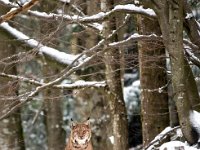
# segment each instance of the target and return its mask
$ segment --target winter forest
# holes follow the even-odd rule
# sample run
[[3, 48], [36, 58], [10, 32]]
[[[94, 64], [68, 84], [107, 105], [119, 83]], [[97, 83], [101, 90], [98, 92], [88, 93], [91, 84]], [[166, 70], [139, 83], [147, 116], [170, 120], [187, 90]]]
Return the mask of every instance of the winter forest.
[[[87, 120], [91, 135], [90, 141], [94, 150], [195, 150], [200, 149], [200, 26], [200, 0], [0, 0], [0, 150], [93, 150], [88, 147], [83, 148], [75, 147], [79, 144], [71, 132], [75, 130], [73, 125], [85, 122]], [[72, 149], [65, 148], [71, 141]], [[83, 140], [80, 140], [83, 145]]]

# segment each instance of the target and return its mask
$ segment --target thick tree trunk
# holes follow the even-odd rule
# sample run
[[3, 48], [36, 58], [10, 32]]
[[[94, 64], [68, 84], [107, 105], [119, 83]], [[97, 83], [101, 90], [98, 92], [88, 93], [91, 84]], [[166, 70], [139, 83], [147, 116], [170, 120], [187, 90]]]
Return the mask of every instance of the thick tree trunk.
[[[54, 89], [48, 88], [50, 89], [45, 89], [43, 94], [44, 98], [44, 102], [45, 120], [47, 135], [47, 142], [48, 150], [59, 150], [64, 149], [65, 145], [65, 132], [63, 128], [63, 116], [62, 111], [63, 113], [62, 102], [63, 104], [62, 97], [62, 93], [60, 89]], [[59, 74], [60, 70], [56, 64], [55, 64], [44, 62], [47, 65], [42, 66], [44, 79], [45, 82], [49, 82], [48, 77], [55, 76], [53, 75]], [[51, 64], [53, 65], [49, 65], [49, 63]]]
[[[126, 150], [128, 147], [127, 124], [127, 120], [125, 104], [123, 97], [121, 79], [121, 74], [120, 67], [121, 69], [120, 62], [120, 50], [118, 49], [110, 49], [109, 51], [108, 49], [104, 56], [106, 68], [106, 80], [108, 84], [110, 95], [110, 99], [111, 117], [113, 122], [112, 124], [114, 140], [113, 147], [114, 150]], [[112, 33], [112, 31], [116, 29], [116, 22], [115, 18], [114, 18], [109, 21], [107, 21], [103, 22], [103, 36], [106, 37], [110, 34]], [[104, 12], [108, 11], [112, 8], [114, 4], [113, 0], [109, 1], [105, 0], [101, 0], [101, 8]], [[115, 41], [117, 37], [115, 36], [112, 41]]]
[[193, 131], [190, 123], [189, 114], [192, 108], [192, 104], [189, 99], [190, 97], [188, 94], [188, 87], [187, 89], [188, 84], [187, 83], [189, 71], [187, 66], [188, 66], [187, 62], [184, 57], [183, 48], [183, 0], [174, 0], [176, 1], [171, 1], [171, 3], [167, 3], [167, 1], [158, 1], [154, 8], [155, 8], [159, 21], [162, 32], [164, 43], [166, 48], [169, 52], [170, 60], [171, 60], [172, 74], [172, 81], [174, 96], [175, 94], [174, 99], [176, 103], [179, 119], [180, 125], [185, 138], [191, 144], [193, 144], [197, 142], [197, 138], [195, 136], [194, 131]]
[[64, 149], [65, 145], [65, 132], [63, 128], [62, 127], [63, 123], [62, 112], [62, 104], [61, 91], [57, 89], [47, 89], [46, 91], [45, 89], [44, 95], [45, 117], [47, 136], [47, 140], [48, 150], [60, 150]]
[[[159, 92], [159, 88], [166, 86], [167, 82], [165, 50], [161, 41], [153, 41], [149, 40], [145, 41], [139, 43], [139, 59], [140, 69], [141, 95], [141, 104], [142, 122], [143, 144], [145, 147], [151, 141], [164, 129], [169, 125], [169, 119], [168, 100], [167, 87], [160, 91]], [[140, 34], [147, 34], [147, 35], [155, 33], [159, 36], [161, 33], [159, 27], [158, 21], [153, 21], [147, 18], [143, 17], [138, 17], [139, 29]]]
[[[16, 114], [12, 114], [7, 118], [0, 121], [0, 149], [3, 150], [24, 150], [25, 148], [23, 136], [23, 133], [21, 121], [21, 116], [20, 111], [18, 111], [14, 113]], [[7, 110], [11, 104], [14, 103], [16, 104], [18, 100], [17, 98], [18, 90], [18, 81], [14, 80], [8, 80], [2, 77], [0, 79], [0, 112], [1, 116], [4, 112], [6, 108]], [[15, 54], [16, 47], [12, 46], [15, 44], [16, 46], [17, 42], [13, 43], [10, 40], [12, 39], [7, 33], [2, 30], [0, 30], [0, 40], [1, 38], [0, 45], [0, 60], [2, 60]], [[16, 68], [16, 64], [8, 65], [9, 62], [5, 63], [6, 64], [2, 63], [1, 62], [0, 69], [2, 72], [11, 74], [16, 75], [17, 73]], [[1, 7], [0, 10], [2, 10]], [[12, 61], [14, 60], [9, 60]]]

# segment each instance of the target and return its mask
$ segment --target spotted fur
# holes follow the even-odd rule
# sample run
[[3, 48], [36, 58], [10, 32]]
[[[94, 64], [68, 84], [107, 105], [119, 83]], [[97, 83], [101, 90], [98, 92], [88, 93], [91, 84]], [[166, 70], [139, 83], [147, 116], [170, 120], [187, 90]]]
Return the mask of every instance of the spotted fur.
[[82, 123], [76, 123], [72, 122], [71, 127], [71, 133], [68, 141], [67, 146], [65, 150], [93, 150], [91, 142], [91, 129], [89, 120], [86, 121]]

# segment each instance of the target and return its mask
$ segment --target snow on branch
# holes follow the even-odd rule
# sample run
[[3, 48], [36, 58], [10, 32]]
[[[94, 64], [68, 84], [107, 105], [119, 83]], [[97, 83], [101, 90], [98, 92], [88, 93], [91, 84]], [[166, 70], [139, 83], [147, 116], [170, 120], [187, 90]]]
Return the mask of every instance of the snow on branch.
[[[129, 46], [129, 43], [132, 43], [138, 41], [147, 41], [154, 40], [161, 41], [163, 40], [161, 36], [158, 36], [154, 34], [148, 35], [141, 35], [137, 33], [133, 33], [135, 34], [130, 35], [127, 39], [116, 42], [110, 43], [107, 45], [110, 47], [128, 46]], [[194, 51], [199, 51], [199, 47], [188, 40], [187, 39], [183, 39], [185, 53], [188, 59], [194, 64], [200, 68], [200, 59], [196, 56], [195, 55], [193, 52]], [[159, 91], [161, 90], [158, 89], [155, 89], [151, 90], [152, 92]]]
[[187, 47], [185, 48], [183, 49], [185, 49], [185, 53], [186, 53], [188, 59], [194, 64], [200, 68], [200, 59], [194, 55], [194, 54], [191, 50], [191, 48]]
[[147, 16], [152, 18], [156, 18], [156, 16], [155, 12], [151, 9], [145, 9], [141, 6], [139, 6], [139, 7], [133, 4], [129, 4], [125, 5], [118, 5], [114, 7], [111, 11], [105, 12], [101, 12], [97, 14], [91, 16], [87, 16], [73, 15], [74, 16], [63, 14], [58, 14], [52, 13], [48, 14], [45, 12], [31, 11], [30, 9], [28, 12], [29, 14], [34, 16], [37, 17], [45, 19], [61, 19], [61, 18], [66, 21], [69, 21], [73, 23], [75, 22], [84, 23], [89, 23], [100, 22], [104, 21], [112, 16], [117, 12], [126, 13], [135, 13]]
[[[86, 81], [80, 80], [73, 83], [67, 84], [60, 84], [51, 86], [54, 88], [61, 89], [73, 89], [88, 88], [92, 88], [90, 87], [97, 88], [104, 88], [106, 85], [105, 81]], [[25, 82], [31, 84], [39, 86], [45, 85], [43, 84], [46, 84], [41, 81], [39, 81], [32, 79], [20, 76], [12, 75], [10, 74], [0, 73], [0, 76], [3, 77], [14, 79]]]
[[172, 135], [176, 134], [176, 130], [180, 128], [180, 126], [177, 126], [173, 128], [169, 127], [167, 127], [158, 135], [154, 138], [155, 139], [151, 141], [144, 149], [146, 150], [150, 150], [154, 149], [164, 141], [162, 140], [164, 140], [168, 137]]
[[134, 13], [135, 13], [147, 16], [152, 18], [156, 18], [156, 14], [155, 14], [154, 10], [150, 9], [151, 8], [145, 9], [141, 6], [137, 6], [133, 4], [128, 4], [124, 5], [116, 5], [113, 10], [112, 9], [110, 13], [119, 12]]
[[28, 45], [33, 48], [37, 48], [41, 53], [46, 55], [50, 57], [60, 63], [70, 65], [78, 56], [79, 55], [66, 54], [68, 53], [61, 52], [53, 48], [46, 46], [45, 46], [39, 42], [33, 39], [32, 39], [26, 35], [16, 29], [12, 27], [7, 23], [2, 23], [1, 25], [0, 23], [0, 27], [6, 30], [7, 31], [17, 39], [21, 41], [22, 41]]
[[171, 82], [171, 80], [169, 80], [168, 83], [161, 87], [154, 89], [141, 89], [141, 91], [152, 92], [156, 92], [161, 93], [165, 90], [163, 89], [167, 89], [167, 88]]
[[194, 44], [188, 40], [186, 39], [182, 40], [184, 41], [184, 47], [185, 53], [188, 59], [195, 65], [200, 68], [200, 59], [196, 56], [195, 55], [193, 51], [197, 51], [198, 52], [199, 51], [199, 47]]
[[18, 5], [9, 1], [10, 0], [0, 0], [0, 5], [2, 5], [8, 7], [12, 7], [10, 8], [15, 7], [13, 8], [18, 7]]
[[[28, 2], [23, 5], [21, 5], [17, 8], [13, 8], [7, 13], [6, 14], [1, 16], [0, 19], [0, 24], [11, 19], [16, 16], [16, 15], [20, 13], [28, 10], [40, 1], [38, 0], [32, 0]], [[6, 2], [8, 3], [7, 4], [10, 2], [5, 1], [4, 1], [6, 5]]]
[[64, 89], [73, 89], [88, 88], [92, 88], [90, 87], [95, 88], [102, 88], [106, 87], [106, 82], [104, 81], [98, 81], [100, 82], [96, 81], [86, 81], [80, 80], [78, 81], [77, 81], [73, 83], [69, 84], [64, 84], [56, 85], [53, 87]]
[[[94, 57], [99, 55], [100, 54], [105, 52], [103, 51], [97, 52], [97, 50], [99, 50], [103, 45], [107, 45], [107, 41], [108, 41], [114, 37], [118, 32], [121, 28], [123, 28], [126, 23], [127, 23], [130, 18], [130, 15], [126, 15], [124, 20], [122, 24], [122, 25], [119, 26], [119, 27], [106, 37], [98, 42], [96, 45], [89, 49], [82, 52], [76, 59], [78, 59], [82, 57], [84, 57], [84, 55], [91, 54], [95, 55], [94, 56]], [[84, 60], [90, 59], [89, 57]]]
[[157, 40], [162, 41], [162, 37], [158, 36], [154, 34], [148, 35], [141, 35], [137, 33], [135, 33], [133, 34], [126, 39], [121, 41], [110, 43], [109, 46], [114, 47], [116, 47], [126, 45], [130, 42], [136, 41], [147, 40]]
[[78, 70], [92, 62], [97, 56], [102, 55], [106, 51], [109, 49], [105, 49], [97, 52], [92, 55], [93, 56], [88, 57], [83, 61], [78, 64], [79, 65], [74, 66], [74, 65], [77, 61], [77, 57], [71, 64], [72, 65], [68, 65], [64, 72], [62, 72], [62, 75], [54, 80], [50, 81], [49, 82], [37, 87], [25, 97], [21, 98], [19, 103], [17, 103], [11, 107], [10, 106], [8, 110], [5, 109], [4, 114], [3, 113], [0, 117], [0, 121], [1, 120], [7, 117], [28, 102], [31, 101], [34, 96], [38, 93], [44, 89], [48, 87], [53, 87], [51, 86], [55, 85], [60, 82], [73, 73]]

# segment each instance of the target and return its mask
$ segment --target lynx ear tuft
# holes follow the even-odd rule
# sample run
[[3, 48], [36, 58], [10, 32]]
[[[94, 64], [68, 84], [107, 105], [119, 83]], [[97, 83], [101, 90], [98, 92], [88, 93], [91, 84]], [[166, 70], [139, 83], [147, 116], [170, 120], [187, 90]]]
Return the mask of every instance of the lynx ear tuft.
[[77, 125], [76, 124], [71, 117], [71, 123], [70, 127], [73, 128]]
[[90, 117], [88, 117], [86, 121], [84, 123], [85, 125], [90, 126]]

